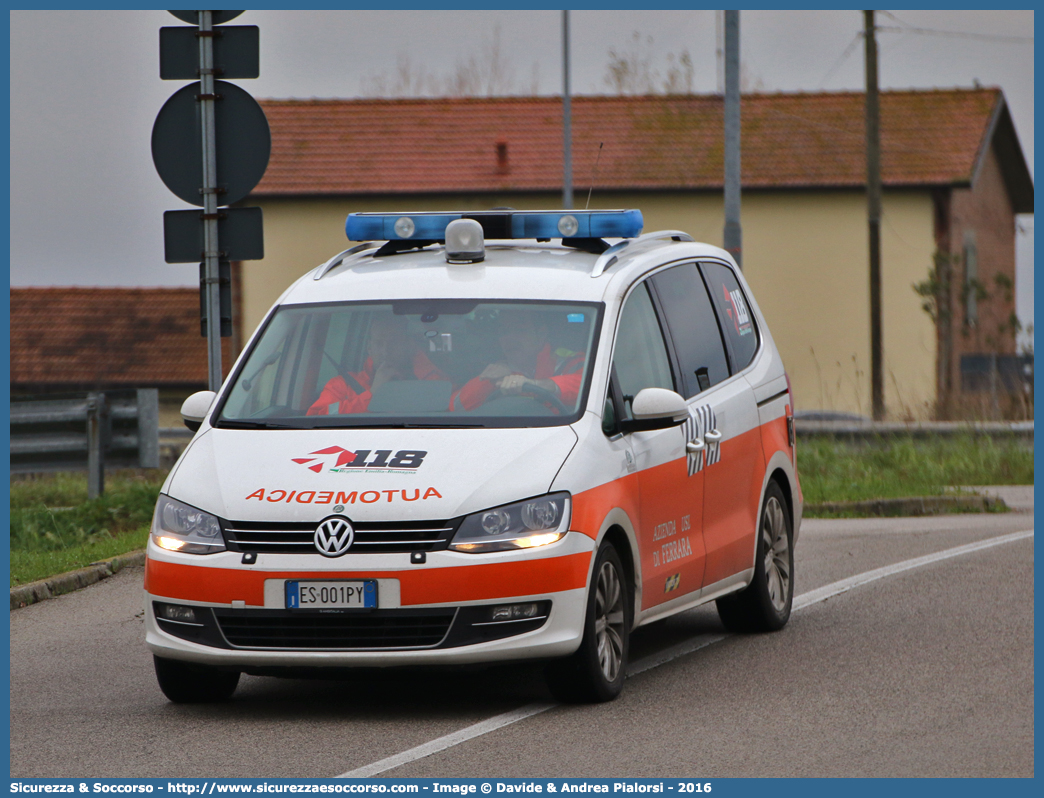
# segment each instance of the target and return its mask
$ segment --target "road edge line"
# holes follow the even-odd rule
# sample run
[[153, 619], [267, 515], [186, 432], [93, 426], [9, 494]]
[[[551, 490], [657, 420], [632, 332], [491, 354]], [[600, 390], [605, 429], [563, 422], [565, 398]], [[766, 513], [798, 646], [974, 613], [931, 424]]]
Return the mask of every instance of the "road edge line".
[[533, 716], [541, 713], [560, 705], [556, 703], [539, 702], [524, 706], [519, 709], [501, 714], [430, 741], [400, 753], [342, 774], [334, 778], [359, 778], [370, 777], [407, 763], [417, 760]]
[[951, 558], [1016, 541], [1033, 537], [1035, 531], [1031, 529], [990, 538], [882, 567], [835, 582], [797, 596], [792, 603], [792, 613], [860, 586], [906, 571]]
[[[339, 775], [334, 778], [358, 778], [371, 777], [436, 753], [559, 706], [559, 703], [533, 703], [516, 710], [501, 714], [372, 763]], [[937, 562], [1011, 542], [1033, 537], [1035, 531], [1031, 529], [990, 538], [886, 566], [835, 582], [797, 596], [792, 603], [792, 613], [882, 578]], [[712, 635], [708, 638], [702, 636], [677, 645], [633, 663], [628, 670], [628, 677], [642, 673], [732, 636], [726, 633]]]

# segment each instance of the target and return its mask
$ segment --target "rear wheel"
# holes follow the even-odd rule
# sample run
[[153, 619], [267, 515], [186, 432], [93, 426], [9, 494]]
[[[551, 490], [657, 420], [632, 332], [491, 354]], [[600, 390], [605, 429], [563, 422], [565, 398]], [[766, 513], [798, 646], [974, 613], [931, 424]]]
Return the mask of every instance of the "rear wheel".
[[583, 637], [579, 649], [571, 656], [548, 665], [545, 674], [549, 689], [558, 700], [570, 703], [592, 703], [613, 700], [620, 694], [625, 676], [628, 656], [631, 609], [631, 589], [617, 551], [611, 543], [605, 541], [597, 552], [593, 583], [588, 596]]
[[720, 618], [727, 629], [736, 632], [776, 631], [784, 627], [789, 618], [793, 597], [793, 558], [791, 521], [786, 511], [786, 504], [782, 491], [776, 482], [771, 482], [767, 490], [761, 517], [753, 580], [744, 591], [717, 600], [717, 607]]
[[154, 656], [154, 663], [157, 680], [162, 691], [169, 700], [176, 703], [209, 703], [223, 701], [229, 699], [236, 689], [240, 676], [239, 672], [221, 670], [207, 666]]

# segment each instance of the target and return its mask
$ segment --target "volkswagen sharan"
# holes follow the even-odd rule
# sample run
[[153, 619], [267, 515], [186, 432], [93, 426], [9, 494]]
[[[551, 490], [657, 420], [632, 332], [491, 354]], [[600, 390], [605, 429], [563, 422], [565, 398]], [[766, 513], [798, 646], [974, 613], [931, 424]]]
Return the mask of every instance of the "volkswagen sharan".
[[631, 631], [712, 600], [727, 630], [779, 630], [789, 619], [802, 500], [796, 468], [792, 397], [784, 366], [750, 288], [728, 253], [675, 230], [642, 234], [640, 211], [497, 211], [469, 213], [351, 213], [345, 227], [353, 246], [297, 280], [266, 315], [218, 393], [202, 392], [187, 398], [181, 413], [195, 434], [162, 487], [152, 525], [145, 576], [147, 641], [161, 689], [172, 702], [216, 701], [232, 696], [241, 674], [287, 675], [357, 668], [478, 664], [526, 660], [542, 665], [551, 692], [563, 701], [606, 701], [619, 695], [627, 670]]

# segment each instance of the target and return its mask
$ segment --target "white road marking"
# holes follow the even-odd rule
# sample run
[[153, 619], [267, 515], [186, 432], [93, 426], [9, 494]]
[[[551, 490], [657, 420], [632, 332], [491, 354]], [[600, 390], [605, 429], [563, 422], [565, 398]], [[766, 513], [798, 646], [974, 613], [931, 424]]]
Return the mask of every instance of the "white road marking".
[[697, 636], [671, 647], [647, 656], [628, 665], [627, 673], [629, 677], [645, 672], [661, 665], [725, 639], [730, 634], [711, 634]]
[[792, 612], [848, 591], [856, 587], [893, 575], [940, 561], [1020, 540], [1033, 536], [1034, 530], [1027, 530], [999, 536], [945, 550], [928, 555], [904, 561], [853, 576], [797, 596], [793, 601]]
[[[342, 774], [336, 778], [354, 778], [371, 777], [408, 763], [415, 761], [559, 706], [557, 703], [534, 703], [512, 711], [501, 714], [381, 760]], [[794, 597], [792, 613], [877, 580], [944, 560], [1033, 537], [1033, 529], [999, 536], [904, 561], [856, 575]], [[636, 661], [628, 667], [628, 676], [634, 676], [723, 640], [731, 635], [725, 634], [713, 634], [699, 636]]]
[[460, 730], [362, 767], [342, 774], [336, 778], [359, 778], [373, 776], [402, 765], [444, 750], [558, 706], [556, 703], [533, 703], [516, 710], [498, 715]]

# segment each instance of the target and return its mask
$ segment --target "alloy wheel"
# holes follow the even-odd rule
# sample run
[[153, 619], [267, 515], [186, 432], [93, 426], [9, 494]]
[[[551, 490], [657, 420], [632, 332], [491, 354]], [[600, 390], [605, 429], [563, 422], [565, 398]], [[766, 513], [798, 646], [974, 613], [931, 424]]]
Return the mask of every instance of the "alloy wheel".
[[769, 598], [774, 609], [781, 614], [785, 610], [789, 596], [791, 573], [790, 544], [784, 511], [777, 497], [771, 495], [766, 503], [763, 515], [762, 532], [764, 559], [764, 570]]
[[614, 564], [608, 561], [603, 563], [599, 573], [596, 587], [595, 630], [599, 665], [606, 680], [612, 682], [616, 680], [622, 665], [624, 654], [623, 648], [624, 622], [624, 600], [620, 576]]

